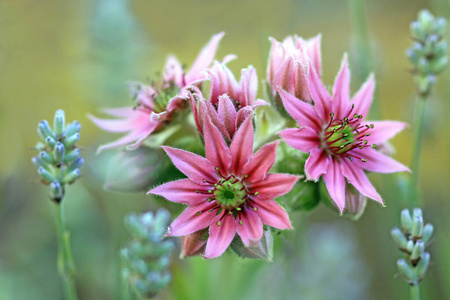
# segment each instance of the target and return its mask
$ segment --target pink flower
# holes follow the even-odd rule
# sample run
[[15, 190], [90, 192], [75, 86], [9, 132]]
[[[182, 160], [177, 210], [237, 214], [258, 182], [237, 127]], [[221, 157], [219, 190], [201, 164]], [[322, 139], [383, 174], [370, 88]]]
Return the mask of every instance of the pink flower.
[[[289, 192], [295, 183], [301, 177], [287, 174], [268, 174], [269, 170], [275, 162], [277, 142], [263, 146], [257, 153], [253, 154], [253, 143], [254, 135], [251, 118], [247, 118], [238, 130], [234, 137], [229, 148], [218, 130], [207, 117], [204, 126], [205, 150], [206, 158], [186, 151], [169, 147], [163, 147], [177, 168], [189, 178], [167, 183], [152, 189], [149, 193], [160, 195], [171, 201], [189, 205], [184, 211], [171, 225], [168, 230], [167, 236], [186, 236], [209, 227], [209, 232], [204, 257], [209, 258], [218, 257], [226, 250], [237, 233], [245, 245], [250, 247], [256, 245], [260, 240], [263, 234], [263, 224], [280, 229], [290, 229], [291, 225], [288, 215], [278, 204], [274, 199]], [[195, 242], [196, 246], [201, 247], [201, 242]]]
[[133, 92], [137, 104], [133, 107], [128, 107], [108, 109], [103, 110], [108, 114], [119, 119], [100, 119], [90, 115], [91, 120], [98, 126], [107, 131], [127, 134], [121, 138], [111, 143], [99, 147], [98, 152], [108, 148], [112, 148], [126, 145], [132, 143], [128, 148], [136, 148], [152, 133], [162, 127], [164, 123], [171, 120], [172, 114], [183, 106], [183, 101], [189, 97], [185, 87], [193, 85], [199, 86], [206, 78], [206, 74], [205, 70], [209, 67], [214, 58], [219, 42], [225, 33], [220, 33], [213, 36], [209, 43], [204, 47], [196, 59], [188, 72], [184, 71], [179, 61], [173, 56], [168, 56], [164, 69], [162, 83], [156, 84], [152, 86], [137, 84]]
[[320, 50], [321, 40], [320, 34], [315, 37], [308, 40], [305, 40], [297, 36], [288, 36], [282, 43], [270, 37], [270, 40], [272, 44], [269, 59], [267, 71], [267, 84], [271, 87], [275, 103], [282, 104], [277, 94], [276, 88], [279, 87], [300, 99], [312, 104], [312, 100], [308, 86], [308, 77], [310, 65], [309, 60], [317, 75], [321, 76], [321, 54]]
[[208, 115], [212, 122], [219, 130], [223, 135], [229, 144], [240, 126], [248, 117], [252, 115], [254, 108], [260, 105], [268, 105], [265, 101], [256, 99], [257, 87], [258, 83], [255, 69], [251, 66], [242, 70], [239, 84], [224, 62], [221, 63], [216, 61], [208, 71], [211, 86], [209, 100], [205, 99], [199, 89], [192, 89], [191, 98], [191, 104], [198, 130], [203, 136], [203, 125]]
[[378, 144], [382, 144], [406, 127], [406, 123], [395, 121], [381, 121], [371, 122], [365, 120], [371, 104], [375, 85], [372, 75], [351, 100], [350, 95], [350, 73], [345, 56], [333, 88], [333, 96], [331, 97], [314, 68], [310, 67], [309, 86], [314, 105], [304, 102], [280, 88], [278, 90], [287, 111], [297, 122], [300, 128], [289, 128], [279, 133], [290, 146], [304, 152], [309, 152], [310, 155], [305, 164], [305, 172], [308, 180], [318, 181], [322, 175], [331, 197], [342, 213], [345, 207], [346, 191], [346, 181], [353, 186], [363, 195], [383, 203], [381, 198], [366, 176], [364, 170], [373, 172], [388, 173], [410, 170], [405, 166], [376, 150]]

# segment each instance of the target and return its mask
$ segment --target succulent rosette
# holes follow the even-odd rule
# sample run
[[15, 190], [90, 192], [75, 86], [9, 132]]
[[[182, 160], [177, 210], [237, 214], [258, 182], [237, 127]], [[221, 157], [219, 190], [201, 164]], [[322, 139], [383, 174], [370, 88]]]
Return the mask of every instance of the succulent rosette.
[[[163, 147], [176, 167], [189, 178], [169, 182], [152, 189], [149, 193], [162, 196], [171, 201], [188, 205], [184, 212], [170, 225], [166, 236], [186, 236], [208, 228], [209, 236], [206, 242], [204, 258], [212, 258], [220, 256], [228, 247], [237, 234], [241, 238], [244, 245], [250, 247], [256, 245], [263, 236], [263, 224], [280, 229], [288, 229], [292, 227], [287, 213], [274, 199], [289, 192], [301, 176], [285, 174], [267, 174], [275, 161], [278, 141], [264, 146], [253, 155], [253, 145], [254, 135], [251, 117], [247, 118], [236, 132], [230, 146], [227, 145], [219, 129], [213, 125], [210, 118], [206, 118], [203, 129], [205, 144], [205, 157], [182, 150], [169, 147]], [[192, 250], [184, 249], [186, 253], [194, 253], [202, 248], [203, 243], [198, 235], [192, 235], [184, 241]]]
[[191, 67], [187, 72], [184, 71], [180, 62], [173, 55], [168, 57], [165, 65], [161, 82], [150, 85], [146, 85], [138, 83], [132, 85], [132, 92], [137, 105], [133, 106], [107, 109], [103, 111], [117, 119], [102, 119], [92, 116], [89, 117], [97, 126], [104, 130], [119, 133], [126, 133], [123, 137], [113, 142], [100, 146], [98, 152], [105, 149], [129, 145], [128, 148], [137, 148], [149, 135], [158, 130], [167, 122], [171, 120], [173, 113], [183, 107], [183, 103], [188, 97], [187, 87], [192, 86], [199, 86], [207, 77], [205, 70], [211, 65], [219, 43], [224, 34], [223, 32], [213, 36], [207, 45], [203, 48]]

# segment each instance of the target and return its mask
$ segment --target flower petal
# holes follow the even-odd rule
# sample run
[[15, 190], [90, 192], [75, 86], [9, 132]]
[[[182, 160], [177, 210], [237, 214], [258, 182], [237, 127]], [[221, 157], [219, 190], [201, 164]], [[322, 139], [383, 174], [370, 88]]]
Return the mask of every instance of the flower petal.
[[343, 174], [347, 179], [347, 181], [351, 184], [362, 194], [379, 202], [383, 205], [383, 202], [380, 196], [375, 189], [368, 179], [364, 171], [359, 167], [353, 163], [353, 161], [342, 160], [340, 163], [341, 165], [341, 169]]
[[364, 120], [366, 118], [373, 100], [375, 85], [374, 75], [372, 74], [371, 74], [368, 79], [362, 86], [358, 92], [354, 95], [352, 103], [355, 105], [355, 110], [358, 114], [362, 115]]
[[219, 256], [224, 253], [230, 244], [234, 237], [236, 232], [234, 215], [229, 215], [225, 209], [221, 214], [217, 215], [212, 221], [209, 230], [210, 235], [208, 239], [204, 257], [207, 258], [214, 258]]
[[253, 152], [254, 133], [253, 131], [252, 118], [247, 118], [237, 131], [230, 146], [230, 148], [232, 159], [231, 173], [238, 176], [242, 175], [243, 171], [243, 166], [247, 163], [248, 159], [252, 156]]
[[219, 96], [218, 115], [218, 116], [220, 120], [224, 125], [230, 136], [233, 136], [236, 130], [236, 115], [237, 115], [235, 106], [233, 102], [227, 94], [223, 94], [225, 95]]
[[262, 223], [279, 229], [293, 229], [288, 215], [284, 209], [274, 200], [254, 200], [250, 202], [252, 207], [256, 213], [261, 219]]
[[275, 162], [276, 156], [276, 151], [279, 141], [263, 146], [258, 152], [251, 156], [248, 162], [244, 165], [243, 170], [243, 174], [245, 174], [245, 182], [247, 183], [258, 182], [263, 180]]
[[374, 149], [366, 148], [361, 149], [356, 149], [351, 151], [351, 154], [362, 159], [366, 159], [366, 163], [358, 159], [353, 159], [353, 163], [354, 163], [361, 168], [369, 171], [383, 173], [389, 173], [400, 172], [405, 171], [410, 172], [409, 168], [400, 163], [393, 159], [379, 152]]
[[[96, 125], [102, 129], [111, 132], [121, 133], [133, 130], [135, 128], [144, 126], [149, 123], [149, 114], [145, 114], [141, 112], [134, 111], [128, 118], [124, 119], [102, 119], [95, 117], [91, 115], [88, 115], [89, 119]], [[132, 108], [129, 109], [132, 110]]]
[[166, 236], [182, 236], [187, 235], [202, 229], [208, 227], [216, 216], [217, 211], [212, 209], [218, 205], [213, 201], [211, 202], [206, 202], [202, 204], [195, 206], [190, 206], [185, 209], [172, 223], [169, 227]]
[[369, 123], [374, 124], [374, 128], [370, 130], [370, 136], [366, 137], [366, 138], [370, 144], [380, 144], [385, 142], [407, 127], [408, 125], [407, 123], [398, 121], [374, 121]]
[[347, 116], [348, 111], [351, 106], [350, 99], [350, 71], [348, 67], [347, 58], [345, 54], [342, 63], [341, 68], [336, 78], [333, 88], [333, 113], [339, 118], [343, 118]]
[[329, 159], [327, 154], [322, 148], [316, 148], [311, 151], [309, 156], [305, 163], [306, 180], [318, 181], [319, 177], [326, 173], [328, 169]]
[[201, 255], [205, 251], [207, 239], [206, 240], [205, 235], [207, 238], [208, 234], [207, 228], [206, 228], [190, 234], [185, 236], [183, 236], [180, 257], [182, 259], [186, 257]]
[[329, 163], [327, 172], [323, 176], [327, 189], [332, 199], [337, 205], [341, 213], [341, 215], [345, 207], [345, 180], [340, 167], [339, 163], [336, 159], [332, 158]]
[[231, 156], [230, 150], [224, 140], [222, 135], [218, 129], [212, 124], [210, 119], [208, 116], [205, 121], [204, 128], [205, 154], [206, 158], [215, 166], [223, 177], [228, 176], [232, 161]]
[[193, 153], [186, 151], [166, 146], [162, 146], [171, 159], [174, 165], [191, 180], [198, 184], [204, 185], [207, 184], [216, 183], [220, 178], [216, 173], [213, 165], [210, 161], [205, 158]]
[[187, 86], [191, 82], [197, 80], [203, 76], [202, 74], [205, 69], [210, 66], [215, 56], [218, 45], [224, 34], [224, 31], [213, 36], [206, 46], [203, 48], [192, 65], [190, 69], [187, 73], [185, 77]]
[[306, 41], [307, 44], [306, 51], [311, 61], [311, 65], [315, 70], [315, 71], [319, 76], [320, 77], [322, 76], [321, 69], [322, 69], [321, 64], [321, 34], [318, 34], [318, 35]]
[[330, 119], [330, 115], [332, 106], [332, 99], [322, 82], [322, 81], [313, 66], [310, 64], [309, 80], [310, 86], [310, 90], [314, 103], [315, 109], [318, 115], [323, 123], [328, 123]]
[[210, 92], [210, 99], [211, 104], [215, 106], [217, 105], [219, 96], [224, 94], [228, 94], [233, 100], [239, 100], [237, 97], [239, 93], [239, 87], [237, 82], [233, 74], [225, 64], [215, 61], [212, 67], [208, 70], [208, 74], [210, 78], [211, 83]]
[[295, 94], [295, 75], [297, 72], [296, 67], [299, 65], [296, 65], [292, 56], [288, 56], [284, 61], [276, 72], [273, 80], [272, 85], [274, 88], [278, 87], [286, 91], [291, 94]]
[[165, 198], [170, 201], [189, 205], [194, 206], [207, 202], [211, 195], [208, 191], [214, 189], [209, 186], [199, 185], [186, 178], [179, 180], [166, 183], [159, 186], [151, 190], [146, 194], [152, 194], [159, 195]]
[[204, 99], [200, 99], [202, 100], [199, 100], [199, 123], [201, 127], [202, 125], [202, 131], [200, 132], [204, 132], [203, 131], [204, 122], [207, 116], [209, 116], [213, 125], [217, 127], [227, 141], [231, 141], [231, 138], [228, 132], [225, 127], [225, 126], [220, 119], [216, 111], [210, 102]]
[[174, 55], [169, 55], [167, 58], [164, 69], [163, 75], [165, 82], [169, 82], [173, 81], [174, 82], [176, 86], [180, 87], [184, 86], [183, 78], [184, 72], [181, 64]]
[[301, 151], [305, 152], [309, 152], [320, 145], [320, 139], [316, 132], [312, 129], [308, 127], [302, 127], [300, 128], [290, 128], [283, 130], [277, 133], [286, 141], [286, 143], [290, 146]]
[[241, 107], [250, 106], [255, 102], [258, 85], [258, 83], [256, 71], [254, 67], [250, 66], [246, 69], [241, 70], [242, 90], [243, 98], [241, 101]]
[[247, 188], [250, 194], [254, 194], [257, 199], [263, 200], [274, 199], [287, 193], [291, 190], [294, 185], [301, 177], [301, 176], [286, 174], [268, 174], [264, 180], [257, 182], [249, 184]]
[[263, 225], [260, 217], [252, 210], [246, 207], [242, 211], [238, 213], [238, 215], [235, 221], [235, 226], [237, 234], [241, 237], [241, 239], [245, 246], [250, 247], [254, 246], [258, 244], [263, 234]]
[[237, 112], [236, 121], [236, 128], [238, 129], [248, 117], [251, 117], [253, 113], [253, 109], [252, 108], [247, 106], [242, 108]]
[[321, 129], [321, 122], [313, 106], [299, 99], [294, 96], [283, 90], [278, 88], [278, 91], [282, 99], [284, 107], [287, 111], [296, 121], [300, 127], [307, 126], [313, 129], [317, 132]]

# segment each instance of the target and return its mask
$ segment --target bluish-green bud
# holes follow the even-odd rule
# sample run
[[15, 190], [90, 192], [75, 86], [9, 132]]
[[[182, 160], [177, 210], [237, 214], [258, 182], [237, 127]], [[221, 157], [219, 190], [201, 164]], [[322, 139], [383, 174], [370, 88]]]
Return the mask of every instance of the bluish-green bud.
[[42, 167], [46, 169], [48, 171], [50, 171], [50, 166], [41, 159], [40, 157], [36, 156], [32, 158], [32, 162], [35, 166], [37, 168]]
[[422, 216], [415, 215], [412, 228], [411, 233], [414, 239], [417, 239], [422, 237], [423, 231], [423, 221]]
[[61, 202], [60, 201], [63, 197], [63, 190], [61, 184], [56, 180], [50, 184], [50, 197], [57, 202]]
[[38, 174], [47, 182], [53, 182], [55, 179], [54, 175], [48, 171], [44, 168], [43, 167], [39, 167], [38, 170]]
[[50, 165], [54, 163], [53, 157], [51, 155], [44, 151], [43, 151], [41, 152], [40, 152], [39, 156], [42, 161], [47, 164], [51, 164]]
[[83, 165], [84, 161], [85, 160], [81, 157], [77, 157], [67, 169], [66, 172], [70, 172], [76, 169], [81, 167]]
[[419, 12], [418, 16], [418, 20], [423, 31], [427, 32], [425, 33], [430, 33], [430, 32], [432, 29], [432, 23], [434, 20], [434, 16], [427, 10], [423, 10]]
[[445, 18], [441, 17], [440, 17], [436, 19], [434, 23], [435, 27], [435, 33], [441, 38], [445, 36], [447, 27], [447, 21]]
[[419, 279], [422, 279], [424, 276], [428, 268], [430, 260], [430, 255], [428, 252], [424, 252], [420, 260], [416, 267], [417, 273], [419, 277]]
[[78, 141], [80, 138], [80, 137], [79, 133], [76, 133], [71, 136], [67, 136], [63, 141], [63, 144], [66, 146], [64, 147], [70, 148], [74, 146]]
[[67, 125], [65, 133], [66, 136], [71, 136], [75, 134], [75, 133], [79, 133], [81, 129], [81, 124], [77, 121], [75, 121], [70, 124]]
[[57, 110], [55, 114], [54, 121], [54, 131], [57, 137], [63, 136], [62, 135], [64, 130], [65, 124], [65, 114], [63, 110]]
[[420, 258], [423, 255], [424, 251], [424, 243], [420, 240], [419, 240], [415, 243], [411, 256], [411, 260], [416, 260]]
[[56, 144], [56, 140], [52, 137], [48, 136], [45, 140], [45, 144], [49, 147], [53, 149]]
[[446, 40], [443, 40], [436, 44], [436, 45], [434, 49], [434, 53], [436, 57], [440, 57], [446, 55], [447, 53], [448, 48], [448, 44]]
[[448, 58], [447, 56], [443, 56], [436, 60], [430, 61], [430, 67], [431, 71], [435, 74], [438, 74], [442, 72], [447, 67], [448, 63]]
[[424, 226], [422, 239], [424, 243], [427, 243], [430, 239], [433, 233], [434, 229], [433, 225], [428, 223]]
[[411, 212], [407, 209], [403, 209], [401, 213], [401, 225], [404, 231], [411, 231], [412, 227], [412, 219], [410, 213]]
[[57, 142], [54, 148], [54, 159], [56, 163], [60, 163], [63, 161], [65, 153], [65, 148], [63, 144], [59, 142]]
[[408, 280], [410, 281], [414, 281], [415, 278], [414, 273], [412, 269], [405, 260], [406, 259], [399, 259], [397, 262], [398, 269], [403, 276]]
[[77, 148], [70, 151], [65, 155], [64, 159], [64, 163], [69, 163], [76, 159], [80, 154], [80, 150]]
[[414, 39], [421, 40], [425, 38], [426, 37], [426, 33], [422, 30], [420, 23], [417, 21], [413, 21], [412, 23], [411, 21], [410, 28], [411, 34]]
[[407, 245], [407, 241], [408, 242], [406, 238], [403, 234], [398, 228], [395, 228], [391, 230], [391, 235], [393, 239], [399, 247], [399, 248], [404, 249], [406, 249]]
[[417, 208], [413, 209], [413, 216], [412, 216], [414, 220], [417, 217], [422, 217], [423, 219], [423, 214], [421, 209], [420, 208]]
[[38, 125], [38, 133], [42, 140], [45, 141], [45, 140], [48, 136], [55, 137], [47, 121], [45, 120], [43, 121], [41, 121]]
[[76, 169], [68, 173], [64, 176], [64, 182], [67, 183], [72, 183], [78, 179], [81, 175], [81, 173], [79, 169]]
[[409, 253], [413, 253], [412, 252], [414, 248], [414, 242], [411, 240], [410, 239], [407, 243], [407, 244], [406, 248]]

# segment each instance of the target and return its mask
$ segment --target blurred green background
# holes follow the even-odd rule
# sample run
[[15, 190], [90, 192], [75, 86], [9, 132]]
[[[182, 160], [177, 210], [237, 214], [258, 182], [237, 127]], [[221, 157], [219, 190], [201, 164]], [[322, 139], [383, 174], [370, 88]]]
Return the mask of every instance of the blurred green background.
[[[51, 120], [56, 109], [64, 108], [68, 121], [79, 120], [83, 126], [80, 144], [86, 162], [81, 180], [69, 188], [64, 203], [77, 270], [77, 285], [80, 299], [120, 299], [118, 252], [129, 237], [123, 226], [123, 216], [131, 211], [140, 212], [157, 209], [161, 203], [142, 193], [122, 193], [106, 191], [102, 188], [110, 159], [109, 152], [95, 155], [97, 146], [118, 137], [101, 131], [86, 118], [87, 113], [98, 114], [100, 108], [131, 105], [126, 82], [130, 80], [144, 80], [162, 69], [167, 53], [175, 53], [181, 62], [190, 65], [202, 46], [217, 32], [226, 31], [216, 58], [233, 52], [240, 58], [228, 65], [235, 73], [250, 64], [256, 67], [260, 79], [264, 79], [270, 36], [281, 39], [290, 34], [308, 37], [321, 32], [324, 81], [331, 86], [344, 52], [349, 52], [353, 76], [352, 92], [363, 82], [358, 76], [360, 70], [349, 1], [277, 0], [264, 1], [242, 0], [221, 1], [217, 0], [138, 0], [94, 0], [90, 1], [48, 0], [3, 1], [0, 5], [0, 132], [1, 140], [0, 179], [0, 299], [62, 299], [62, 285], [56, 269], [56, 239], [52, 206], [30, 160], [36, 153], [30, 149], [38, 139], [36, 124], [43, 119]], [[408, 299], [408, 286], [397, 274], [395, 261], [401, 257], [390, 237], [390, 228], [399, 225], [399, 213], [406, 203], [399, 195], [394, 176], [373, 174], [371, 178], [385, 200], [386, 208], [370, 201], [363, 217], [356, 223], [322, 206], [310, 213], [297, 212], [291, 215], [296, 230], [275, 238], [276, 247], [274, 263], [241, 259], [231, 253], [210, 261], [199, 258], [178, 260], [178, 248], [173, 255], [173, 282], [159, 297], [167, 299]], [[450, 221], [445, 212], [450, 211], [449, 192], [450, 173], [448, 115], [450, 111], [450, 72], [446, 71], [439, 79], [437, 91], [429, 101], [422, 162], [421, 185], [424, 202], [424, 218], [437, 228], [431, 249], [432, 265], [422, 285], [424, 299], [450, 299], [450, 241], [447, 237]], [[435, 15], [450, 16], [450, 4], [446, 1], [379, 0], [365, 2], [377, 83], [377, 104], [384, 119], [412, 121], [414, 97], [414, 89], [404, 52], [409, 45], [409, 25], [421, 8], [429, 8]], [[409, 165], [412, 151], [412, 133], [410, 128], [393, 140], [397, 160]]]

